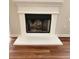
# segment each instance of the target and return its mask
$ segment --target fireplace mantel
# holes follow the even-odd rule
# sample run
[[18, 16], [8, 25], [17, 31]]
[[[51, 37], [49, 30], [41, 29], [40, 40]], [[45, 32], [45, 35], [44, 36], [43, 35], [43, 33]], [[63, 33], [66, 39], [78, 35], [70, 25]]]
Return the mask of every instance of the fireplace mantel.
[[58, 2], [62, 3], [64, 1], [62, 0], [14, 0], [12, 1], [19, 2]]
[[[15, 41], [14, 45], [33, 45], [31, 44], [37, 45], [35, 44], [40, 45], [44, 45], [42, 44], [48, 45], [62, 45], [62, 41], [61, 43], [60, 38], [59, 40], [55, 33], [56, 21], [58, 20], [58, 16], [60, 13], [60, 8], [61, 8], [63, 4], [63, 0], [13, 0], [16, 4], [17, 8], [17, 12], [19, 16], [20, 23], [21, 33], [18, 37], [19, 38]], [[51, 18], [51, 26], [50, 33], [26, 33], [26, 29], [25, 26], [26, 28], [25, 21], [25, 14], [29, 14], [27, 13], [36, 14], [51, 14], [52, 15]], [[38, 36], [39, 39], [37, 39]], [[43, 41], [41, 40], [44, 39]], [[28, 42], [29, 41], [31, 42]], [[39, 43], [36, 43], [37, 42]], [[51, 44], [50, 43], [51, 41]]]

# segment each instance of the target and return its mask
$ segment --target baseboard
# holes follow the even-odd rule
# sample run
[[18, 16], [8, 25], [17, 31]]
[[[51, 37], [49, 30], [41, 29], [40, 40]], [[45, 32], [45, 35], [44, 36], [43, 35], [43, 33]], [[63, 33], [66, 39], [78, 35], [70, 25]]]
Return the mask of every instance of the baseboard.
[[[58, 37], [70, 37], [70, 34], [57, 34]], [[19, 34], [10, 34], [10, 37], [18, 37]]]
[[10, 37], [18, 37], [19, 34], [10, 34]]
[[70, 34], [57, 34], [58, 37], [70, 37]]

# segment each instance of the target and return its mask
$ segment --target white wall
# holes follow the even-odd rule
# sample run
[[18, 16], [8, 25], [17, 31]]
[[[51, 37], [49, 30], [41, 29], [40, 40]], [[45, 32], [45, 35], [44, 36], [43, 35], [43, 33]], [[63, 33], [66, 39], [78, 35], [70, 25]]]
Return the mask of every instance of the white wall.
[[[69, 25], [70, 27], [69, 22], [70, 24], [69, 19], [69, 4], [70, 6], [69, 2], [70, 4], [69, 0], [64, 0], [64, 6], [61, 8], [60, 13], [62, 14], [59, 15], [56, 27], [56, 34], [69, 34], [71, 32], [69, 31], [70, 29]], [[10, 33], [11, 35], [15, 35], [20, 34], [20, 29], [19, 18], [17, 12], [16, 8], [17, 10], [17, 8], [15, 4], [15, 3], [10, 0]]]
[[9, 14], [10, 18], [9, 20], [11, 21], [9, 21], [10, 25], [10, 33], [11, 35], [16, 34], [20, 34], [20, 29], [19, 18], [17, 12], [16, 8], [17, 10], [15, 3], [11, 2], [13, 1], [11, 0], [10, 1], [9, 9], [10, 7], [9, 11], [10, 9], [9, 13], [10, 11], [10, 16]]
[[70, 26], [69, 22], [70, 24], [69, 19], [69, 15], [70, 17], [69, 12], [70, 14], [69, 9], [70, 9], [69, 6], [70, 1], [68, 0], [64, 0], [64, 5], [61, 9], [60, 12], [61, 14], [59, 16], [59, 20], [58, 18], [56, 29], [56, 33], [61, 34], [69, 34], [70, 33], [69, 29], [70, 31], [70, 27], [68, 26]]

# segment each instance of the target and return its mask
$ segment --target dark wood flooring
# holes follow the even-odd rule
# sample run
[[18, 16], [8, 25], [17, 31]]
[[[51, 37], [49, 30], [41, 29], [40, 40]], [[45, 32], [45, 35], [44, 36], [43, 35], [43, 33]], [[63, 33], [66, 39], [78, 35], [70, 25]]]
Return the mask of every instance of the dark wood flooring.
[[13, 43], [16, 39], [14, 36], [13, 38], [11, 38], [10, 46], [9, 50], [10, 48], [9, 53], [10, 56], [9, 59], [70, 59], [70, 40], [69, 39], [71, 38], [67, 37], [60, 37], [60, 38], [64, 45], [62, 46], [14, 46], [12, 45]]

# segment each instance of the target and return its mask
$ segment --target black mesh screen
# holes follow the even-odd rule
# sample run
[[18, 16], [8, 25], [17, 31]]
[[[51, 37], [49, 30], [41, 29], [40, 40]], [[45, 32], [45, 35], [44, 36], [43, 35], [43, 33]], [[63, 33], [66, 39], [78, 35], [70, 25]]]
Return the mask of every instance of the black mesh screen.
[[29, 33], [49, 33], [50, 31], [51, 18], [51, 14], [25, 14], [26, 27], [26, 32]]

